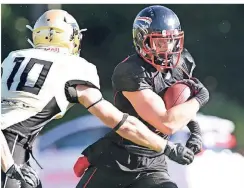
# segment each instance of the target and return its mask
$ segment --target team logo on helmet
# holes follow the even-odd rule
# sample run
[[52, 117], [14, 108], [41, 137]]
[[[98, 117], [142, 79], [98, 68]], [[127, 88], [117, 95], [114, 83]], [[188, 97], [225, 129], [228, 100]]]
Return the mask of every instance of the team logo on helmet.
[[137, 17], [135, 21], [140, 21], [144, 22], [148, 24], [148, 26], [149, 28], [152, 22], [152, 19], [149, 17]]

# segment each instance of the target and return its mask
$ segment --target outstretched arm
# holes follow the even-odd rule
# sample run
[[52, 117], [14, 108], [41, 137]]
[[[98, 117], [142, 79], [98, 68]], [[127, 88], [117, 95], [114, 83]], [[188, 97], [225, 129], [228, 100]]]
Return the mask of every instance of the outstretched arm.
[[[82, 74], [78, 71], [75, 75], [74, 80], [69, 80], [65, 85], [65, 93], [67, 100], [71, 103], [79, 103], [86, 107], [91, 113], [99, 118], [106, 125], [113, 129], [121, 122], [124, 114], [115, 107], [109, 102], [105, 100], [100, 100], [102, 99], [102, 95], [99, 89], [100, 89], [99, 78], [97, 74], [96, 68], [93, 66], [89, 66]], [[125, 138], [139, 145], [150, 148], [154, 150], [159, 152], [164, 151], [167, 141], [162, 138], [148, 129], [147, 126], [137, 119], [135, 117], [129, 116], [122, 125], [116, 132]], [[83, 69], [77, 69], [78, 70], [85, 70]]]
[[[175, 161], [180, 164], [189, 164], [194, 160], [194, 155], [191, 150], [187, 148], [180, 144], [174, 144], [164, 139], [150, 130], [149, 131], [148, 127], [136, 118], [130, 115], [124, 122], [121, 126], [116, 132], [121, 136], [137, 144], [142, 146], [147, 147], [158, 152], [161, 152], [168, 156], [171, 160]], [[89, 110], [92, 114], [96, 116], [108, 126], [111, 128], [115, 128], [119, 123], [123, 117], [124, 114], [115, 107], [112, 104], [105, 100], [101, 100], [102, 95], [98, 89], [97, 89], [82, 85], [77, 85], [76, 89], [79, 102], [86, 107], [90, 107]]]
[[[71, 103], [79, 103], [86, 107], [91, 113], [99, 118], [104, 124], [113, 129], [120, 135], [125, 138], [139, 145], [150, 148], [155, 151], [164, 153], [166, 155], [171, 159], [181, 164], [189, 164], [193, 161], [194, 155], [190, 150], [183, 146], [179, 144], [173, 144], [154, 133], [145, 125], [135, 117], [130, 116], [126, 118], [123, 118], [125, 114], [120, 111], [110, 103], [102, 98], [102, 95], [99, 89], [100, 89], [99, 78], [96, 71], [95, 67], [91, 67], [83, 74], [78, 74], [76, 79], [66, 82], [65, 87], [65, 93], [67, 100]], [[119, 123], [120, 125], [119, 129], [115, 129]], [[83, 75], [80, 79], [76, 80], [79, 78], [79, 75]]]
[[[91, 113], [99, 118], [104, 124], [113, 129], [121, 136], [137, 144], [151, 149], [158, 152], [163, 153], [173, 160], [180, 164], [189, 164], [193, 161], [194, 157], [193, 152], [185, 147], [181, 144], [174, 144], [164, 139], [150, 130], [149, 131], [148, 127], [136, 118], [132, 116], [125, 118], [125, 114], [120, 111], [109, 102], [103, 99], [101, 93], [98, 88], [86, 85], [75, 85], [67, 87], [65, 91], [68, 100], [73, 103], [79, 103], [86, 107]], [[118, 128], [117, 124], [121, 124], [122, 125]]]
[[[119, 129], [116, 132], [123, 137], [135, 143], [159, 152], [164, 151], [167, 141], [161, 137], [149, 130], [143, 123], [133, 116], [129, 116]], [[120, 111], [109, 102], [103, 99], [99, 102], [93, 106], [89, 108], [89, 112], [98, 117], [103, 123], [113, 129], [122, 119], [123, 113]], [[82, 85], [78, 85], [76, 88], [77, 94], [79, 101], [79, 103], [87, 107], [95, 103], [100, 100], [102, 96], [101, 92], [97, 89]]]

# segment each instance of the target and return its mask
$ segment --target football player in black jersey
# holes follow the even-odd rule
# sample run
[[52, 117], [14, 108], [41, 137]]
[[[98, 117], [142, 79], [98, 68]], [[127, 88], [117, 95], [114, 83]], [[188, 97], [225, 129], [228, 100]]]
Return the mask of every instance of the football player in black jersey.
[[[115, 93], [115, 106], [122, 111], [135, 116], [139, 118], [147, 124], [149, 128], [161, 136], [166, 139], [187, 124], [191, 131], [193, 132], [186, 145], [196, 153], [200, 152], [201, 146], [201, 138], [199, 126], [196, 121], [191, 121], [201, 107], [205, 105], [209, 98], [208, 90], [196, 79], [190, 79], [195, 65], [194, 61], [188, 51], [183, 47], [184, 33], [181, 29], [181, 25], [177, 16], [173, 11], [163, 6], [151, 6], [144, 9], [136, 16], [133, 27], [133, 37], [136, 53], [127, 58], [115, 68], [112, 78], [113, 86]], [[176, 184], [170, 180], [165, 159], [166, 152], [163, 154], [159, 154], [149, 149], [135, 144], [128, 140], [124, 139], [116, 133], [112, 133], [87, 148], [83, 153], [88, 159], [91, 165], [85, 173], [77, 187], [98, 188], [102, 187], [144, 188], [154, 187], [171, 188], [177, 188]], [[188, 85], [192, 90], [192, 97], [186, 102], [167, 110], [163, 101], [162, 96], [166, 89], [177, 81], [179, 81]]]

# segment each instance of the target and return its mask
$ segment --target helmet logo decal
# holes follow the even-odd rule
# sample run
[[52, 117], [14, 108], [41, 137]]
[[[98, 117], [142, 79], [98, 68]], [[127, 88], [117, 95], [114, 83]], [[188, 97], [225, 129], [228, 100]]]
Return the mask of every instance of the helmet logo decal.
[[138, 17], [137, 16], [136, 21], [140, 21], [138, 22], [140, 23], [136, 24], [138, 28], [140, 28], [142, 32], [143, 30], [144, 34], [147, 34], [148, 32], [148, 30], [147, 30], [150, 26], [152, 22], [152, 19], [148, 17]]
[[148, 24], [148, 26], [149, 28], [152, 22], [152, 19], [149, 17], [138, 17], [137, 16], [136, 21], [142, 21]]

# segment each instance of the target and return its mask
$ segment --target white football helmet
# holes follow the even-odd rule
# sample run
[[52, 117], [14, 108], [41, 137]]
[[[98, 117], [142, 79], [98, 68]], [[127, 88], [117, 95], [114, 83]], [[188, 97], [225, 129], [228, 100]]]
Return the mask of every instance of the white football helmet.
[[41, 47], [45, 47], [52, 46], [65, 48], [69, 49], [69, 52], [74, 55], [79, 55], [80, 47], [80, 42], [82, 38], [82, 36], [81, 32], [87, 30], [85, 29], [80, 30], [77, 21], [67, 12], [63, 10], [49, 10], [44, 13], [36, 22], [33, 29], [30, 25], [25, 26], [30, 29], [32, 31], [32, 35], [33, 43], [28, 39], [28, 42], [30, 42], [32, 46], [36, 48]]

